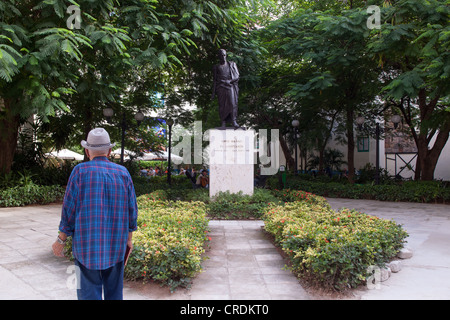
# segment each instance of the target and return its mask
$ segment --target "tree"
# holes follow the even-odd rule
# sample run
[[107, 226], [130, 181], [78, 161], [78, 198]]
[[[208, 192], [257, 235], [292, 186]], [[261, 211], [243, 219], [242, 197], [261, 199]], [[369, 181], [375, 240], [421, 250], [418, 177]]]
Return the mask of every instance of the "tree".
[[[346, 129], [349, 175], [351, 182], [354, 169], [354, 119], [359, 114], [364, 114], [373, 121], [381, 119], [385, 110], [391, 105], [396, 106], [411, 129], [419, 151], [417, 170], [423, 180], [432, 180], [435, 166], [449, 135], [450, 121], [448, 93], [449, 89], [449, 45], [448, 6], [441, 1], [414, 1], [410, 0], [384, 1], [347, 1], [340, 7], [340, 2], [322, 1], [318, 2], [295, 1], [286, 14], [262, 30], [264, 47], [275, 58], [266, 60], [266, 68], [274, 70], [273, 74], [278, 72], [277, 87], [291, 100], [291, 114], [305, 115], [312, 126], [319, 127], [320, 122], [315, 123], [315, 117], [332, 121], [332, 115], [343, 116]], [[383, 8], [381, 32], [378, 28], [371, 31], [367, 27], [368, 14], [366, 10], [368, 4], [376, 4]], [[327, 136], [318, 134], [320, 140], [326, 142]], [[285, 73], [282, 66], [288, 66], [290, 75]], [[436, 142], [429, 146], [434, 137]]]
[[379, 74], [373, 66], [373, 61], [366, 55], [366, 46], [368, 39], [369, 31], [366, 26], [367, 13], [360, 9], [348, 10], [338, 14], [331, 12], [317, 12], [302, 9], [292, 13], [287, 17], [279, 19], [264, 30], [269, 34], [266, 38], [271, 39], [273, 52], [297, 67], [291, 69], [295, 74], [295, 79], [290, 78], [291, 82], [284, 85], [290, 89], [287, 93], [297, 104], [310, 122], [311, 126], [319, 122], [315, 118], [329, 121], [328, 125], [323, 126], [328, 134], [323, 135], [320, 143], [319, 152], [323, 153], [332, 125], [338, 116], [342, 116], [345, 122], [348, 151], [349, 180], [353, 182], [354, 168], [354, 120], [358, 112], [369, 107], [377, 107], [371, 105], [379, 87], [376, 81]]
[[[229, 22], [226, 10], [211, 1], [153, 0], [127, 0], [123, 1], [103, 0], [96, 1], [86, 0], [75, 1], [51, 0], [47, 1], [29, 0], [9, 0], [0, 2], [0, 147], [3, 151], [0, 157], [0, 172], [10, 171], [16, 145], [18, 128], [30, 115], [35, 114], [45, 122], [53, 117], [54, 124], [62, 120], [67, 126], [51, 126], [65, 130], [57, 134], [61, 139], [65, 136], [83, 138], [92, 127], [104, 121], [101, 111], [105, 106], [115, 105], [117, 117], [130, 114], [138, 108], [153, 108], [152, 93], [160, 90], [165, 81], [171, 76], [169, 72], [183, 66], [182, 57], [190, 55], [192, 49], [197, 46], [194, 40], [220, 41], [223, 36], [214, 34], [206, 25], [215, 21]], [[66, 11], [69, 4], [80, 6], [82, 17], [81, 28], [72, 30], [68, 29], [66, 22], [69, 16]], [[231, 6], [241, 1], [228, 0], [226, 4]]]
[[74, 79], [71, 67], [74, 61], [79, 61], [82, 55], [79, 48], [90, 46], [89, 41], [85, 36], [71, 31], [61, 26], [65, 24], [62, 0], [53, 7], [40, 1], [24, 1], [8, 0], [2, 2], [0, 6], [0, 14], [2, 18], [0, 24], [0, 145], [2, 151], [0, 158], [0, 172], [6, 172], [10, 170], [16, 146], [19, 125], [34, 113], [44, 117], [54, 114], [56, 110], [62, 110], [69, 111], [63, 99], [74, 92], [69, 82]]
[[[378, 58], [384, 70], [383, 76], [384, 84], [383, 92], [386, 100], [393, 106], [399, 110], [410, 129], [418, 150], [418, 158], [416, 168], [416, 179], [432, 180], [438, 159], [449, 137], [450, 127], [450, 113], [446, 111], [449, 105], [450, 81], [450, 54], [448, 50], [450, 43], [450, 27], [448, 23], [450, 8], [443, 1], [431, 0], [427, 1], [419, 0], [400, 0], [383, 10], [384, 23], [380, 32], [374, 32], [372, 39], [368, 47], [371, 55]], [[435, 143], [431, 147], [431, 140], [435, 138]]]

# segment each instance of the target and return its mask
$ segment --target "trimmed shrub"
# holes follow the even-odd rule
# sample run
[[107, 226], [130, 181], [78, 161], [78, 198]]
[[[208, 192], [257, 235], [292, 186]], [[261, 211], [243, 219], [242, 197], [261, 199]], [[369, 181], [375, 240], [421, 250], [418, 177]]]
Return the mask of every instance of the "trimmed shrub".
[[285, 202], [289, 202], [298, 201], [305, 202], [312, 205], [319, 205], [327, 209], [331, 209], [329, 204], [324, 197], [319, 196], [306, 191], [285, 189], [283, 190], [274, 189], [276, 190], [272, 190], [272, 194], [277, 198]]
[[350, 287], [355, 287], [364, 282], [368, 276], [367, 271], [368, 266], [382, 266], [397, 254], [402, 247], [408, 235], [401, 227], [394, 222], [361, 213], [354, 210], [344, 209], [338, 212], [326, 208], [321, 204], [312, 204], [305, 201], [295, 201], [281, 206], [273, 205], [268, 208], [264, 217], [266, 230], [274, 236], [276, 242], [288, 256], [291, 262], [292, 271], [301, 277], [306, 279], [312, 283], [341, 290]]
[[5, 189], [0, 191], [0, 207], [15, 207], [36, 204], [42, 205], [60, 201], [64, 198], [65, 189], [62, 187], [57, 185], [53, 186], [43, 186], [37, 185], [33, 183], [28, 183], [27, 185], [14, 187]]
[[217, 219], [236, 219], [261, 218], [269, 204], [275, 202], [281, 201], [275, 197], [270, 191], [262, 189], [255, 189], [253, 195], [244, 195], [241, 193], [234, 194], [227, 192], [221, 192], [216, 195], [213, 200], [209, 201], [207, 205], [208, 215], [210, 218]]
[[[330, 180], [325, 182], [318, 179], [312, 180], [313, 179], [304, 180], [297, 177], [289, 177], [287, 183], [287, 188], [294, 190], [301, 190], [325, 197], [336, 198], [362, 199], [386, 201], [401, 202], [399, 201], [426, 203], [450, 203], [450, 189], [445, 182], [433, 181], [411, 181], [387, 184], [373, 185], [375, 184], [353, 184], [337, 182]], [[276, 179], [273, 177], [269, 183], [273, 190], [277, 188]]]
[[133, 243], [134, 247], [125, 270], [125, 275], [127, 279], [147, 281], [151, 279], [170, 286], [171, 292], [180, 286], [187, 287], [194, 276], [200, 271], [205, 242], [209, 241], [208, 232], [208, 220], [206, 216], [206, 208], [203, 202], [176, 202], [155, 200], [143, 195], [138, 200], [139, 209], [138, 224], [138, 229], [133, 236]]

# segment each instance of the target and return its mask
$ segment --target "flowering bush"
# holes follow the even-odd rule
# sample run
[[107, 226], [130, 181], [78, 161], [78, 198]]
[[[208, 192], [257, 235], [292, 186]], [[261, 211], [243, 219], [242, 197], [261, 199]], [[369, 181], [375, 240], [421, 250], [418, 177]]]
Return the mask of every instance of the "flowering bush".
[[319, 196], [306, 191], [285, 189], [283, 190], [273, 189], [272, 194], [279, 199], [285, 202], [299, 201], [308, 203], [309, 204], [316, 204], [321, 206], [327, 209], [331, 209], [329, 204], [324, 197]]
[[292, 271], [314, 283], [340, 290], [349, 287], [355, 287], [364, 282], [368, 275], [366, 269], [372, 265], [382, 266], [398, 253], [402, 247], [408, 234], [393, 221], [381, 219], [352, 210], [346, 209], [336, 212], [318, 203], [309, 203], [305, 201], [296, 201], [282, 206], [273, 205], [268, 208], [264, 217], [266, 230], [274, 235], [276, 242], [290, 258]]
[[125, 270], [125, 276], [129, 279], [146, 281], [150, 279], [169, 285], [172, 291], [179, 286], [188, 286], [190, 279], [196, 275], [201, 269], [202, 254], [204, 250], [205, 241], [211, 240], [208, 236], [208, 221], [206, 217], [206, 209], [204, 203], [198, 202], [173, 202], [156, 200], [151, 196], [145, 195], [138, 198], [139, 213], [138, 218], [138, 229], [133, 235], [133, 243], [134, 247]]
[[167, 192], [164, 190], [156, 190], [148, 194], [138, 197], [138, 203], [140, 207], [151, 207], [154, 205], [153, 201], [162, 201], [169, 200], [168, 197]]

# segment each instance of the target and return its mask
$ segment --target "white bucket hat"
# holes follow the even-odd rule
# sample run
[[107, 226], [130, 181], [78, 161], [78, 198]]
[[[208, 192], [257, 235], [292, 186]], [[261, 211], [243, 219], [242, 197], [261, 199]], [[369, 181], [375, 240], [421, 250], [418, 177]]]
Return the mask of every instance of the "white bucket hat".
[[106, 150], [111, 148], [115, 146], [115, 143], [111, 144], [109, 135], [107, 131], [105, 129], [101, 128], [95, 128], [89, 132], [87, 139], [87, 141], [83, 140], [81, 142], [82, 147], [89, 150]]

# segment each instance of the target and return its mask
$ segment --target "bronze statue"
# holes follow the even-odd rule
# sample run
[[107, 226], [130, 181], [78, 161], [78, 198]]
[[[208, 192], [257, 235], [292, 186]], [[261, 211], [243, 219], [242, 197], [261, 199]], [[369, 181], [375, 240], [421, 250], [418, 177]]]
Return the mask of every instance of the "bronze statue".
[[217, 94], [219, 106], [219, 114], [222, 124], [221, 129], [226, 129], [226, 124], [230, 122], [235, 129], [241, 128], [236, 121], [238, 106], [238, 98], [239, 90], [238, 86], [239, 76], [239, 72], [235, 62], [227, 61], [227, 54], [225, 50], [221, 49], [218, 54], [220, 64], [213, 66], [213, 87], [212, 100]]

